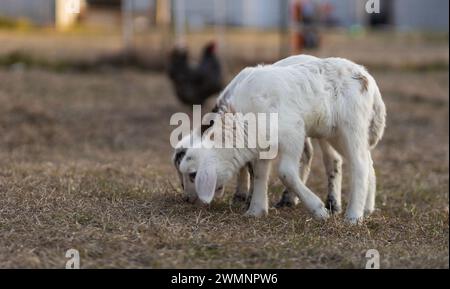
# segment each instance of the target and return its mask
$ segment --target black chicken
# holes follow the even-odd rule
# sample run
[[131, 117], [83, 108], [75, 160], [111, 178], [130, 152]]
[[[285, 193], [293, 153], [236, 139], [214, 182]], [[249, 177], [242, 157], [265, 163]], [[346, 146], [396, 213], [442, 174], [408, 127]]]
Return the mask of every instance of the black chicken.
[[194, 67], [189, 64], [189, 54], [187, 49], [175, 48], [170, 55], [169, 68], [168, 73], [175, 89], [176, 95], [181, 102], [188, 105], [203, 104], [206, 99], [222, 90], [223, 86], [221, 67], [215, 51], [215, 43], [210, 43], [203, 49], [202, 57], [198, 65]]

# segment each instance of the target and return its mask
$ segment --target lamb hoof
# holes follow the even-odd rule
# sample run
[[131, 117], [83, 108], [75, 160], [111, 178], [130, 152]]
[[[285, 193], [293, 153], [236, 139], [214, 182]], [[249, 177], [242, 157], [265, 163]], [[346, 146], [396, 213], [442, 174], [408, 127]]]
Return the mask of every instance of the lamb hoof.
[[327, 209], [326, 209], [324, 205], [321, 205], [318, 209], [314, 210], [313, 214], [314, 214], [315, 219], [320, 220], [325, 220], [329, 218], [330, 216]]
[[282, 196], [280, 200], [275, 206], [275, 208], [291, 207], [295, 207], [298, 203], [299, 202], [297, 198], [290, 196], [290, 194], [286, 191], [284, 191]]
[[339, 214], [342, 212], [342, 208], [340, 204], [338, 204], [335, 198], [330, 196], [329, 195], [326, 201], [326, 208], [333, 214]]
[[367, 217], [374, 213], [375, 209], [373, 208], [371, 209], [365, 209], [364, 212], [364, 216]]
[[267, 209], [259, 208], [249, 208], [245, 214], [246, 217], [255, 217], [257, 218], [265, 216], [268, 214], [268, 210]]
[[353, 225], [358, 225], [362, 223], [363, 221], [363, 217], [361, 216], [358, 217], [358, 216], [347, 215], [345, 218], [346, 223]]
[[232, 203], [235, 204], [245, 204], [247, 201], [247, 196], [243, 194], [239, 193], [237, 193], [233, 196]]

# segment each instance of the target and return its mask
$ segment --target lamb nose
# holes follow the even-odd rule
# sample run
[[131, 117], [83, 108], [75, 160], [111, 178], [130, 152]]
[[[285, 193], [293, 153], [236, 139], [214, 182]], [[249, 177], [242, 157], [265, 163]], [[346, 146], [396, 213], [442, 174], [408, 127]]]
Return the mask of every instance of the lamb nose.
[[192, 173], [190, 173], [189, 176], [191, 182], [194, 182], [196, 177], [196, 172]]

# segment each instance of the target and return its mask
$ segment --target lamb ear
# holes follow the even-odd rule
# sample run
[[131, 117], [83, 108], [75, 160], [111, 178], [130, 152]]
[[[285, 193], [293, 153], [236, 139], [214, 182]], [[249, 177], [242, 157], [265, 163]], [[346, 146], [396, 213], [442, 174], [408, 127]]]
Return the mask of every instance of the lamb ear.
[[199, 199], [208, 205], [212, 200], [215, 193], [217, 181], [217, 177], [216, 168], [213, 162], [204, 161], [201, 165], [198, 170], [195, 180], [195, 186]]

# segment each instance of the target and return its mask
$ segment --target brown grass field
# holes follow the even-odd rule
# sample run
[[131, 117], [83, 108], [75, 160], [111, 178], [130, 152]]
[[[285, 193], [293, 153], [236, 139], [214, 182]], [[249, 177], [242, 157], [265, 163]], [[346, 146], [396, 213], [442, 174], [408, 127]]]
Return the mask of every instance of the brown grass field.
[[[174, 112], [190, 110], [177, 103], [170, 84], [164, 74], [131, 69], [110, 69], [90, 72], [60, 71], [39, 67], [26, 68], [6, 65], [0, 67], [0, 268], [65, 268], [65, 251], [73, 247], [81, 252], [81, 268], [364, 268], [366, 250], [373, 249], [380, 251], [381, 268], [449, 268], [449, 109], [448, 36], [443, 39], [396, 35], [370, 35], [357, 39], [328, 37], [318, 55], [346, 56], [367, 65], [379, 83], [388, 111], [388, 121], [385, 137], [373, 154], [378, 179], [377, 212], [358, 226], [348, 226], [339, 215], [325, 222], [315, 222], [302, 206], [277, 210], [272, 208], [266, 218], [256, 219], [244, 217], [245, 208], [231, 205], [232, 185], [223, 200], [217, 200], [208, 208], [200, 208], [183, 202], [175, 171], [171, 164], [170, 132], [169, 119]], [[0, 31], [0, 43], [9, 43], [0, 50], [0, 57], [18, 49], [56, 58], [82, 48], [64, 40], [52, 41], [52, 35], [28, 37]], [[320, 151], [316, 149], [309, 187], [325, 199], [326, 181], [321, 162]], [[281, 187], [279, 182], [273, 178], [270, 188], [270, 198], [272, 205], [279, 198]], [[103, 41], [104, 46], [115, 47], [116, 42]], [[101, 44], [85, 41], [87, 47]], [[53, 46], [54, 55], [44, 48]], [[344, 200], [348, 188], [344, 181]]]

